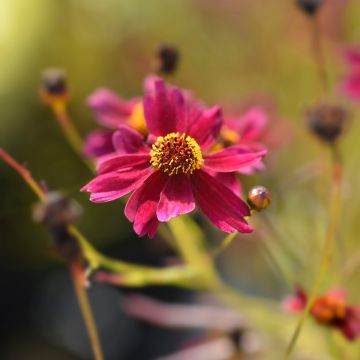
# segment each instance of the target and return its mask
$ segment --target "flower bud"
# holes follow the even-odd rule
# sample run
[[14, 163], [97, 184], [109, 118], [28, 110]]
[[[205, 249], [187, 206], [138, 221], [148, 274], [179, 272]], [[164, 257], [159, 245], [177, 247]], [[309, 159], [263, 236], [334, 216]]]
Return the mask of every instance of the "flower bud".
[[305, 13], [310, 16], [314, 16], [322, 5], [323, 4], [323, 0], [296, 0], [296, 2], [299, 8]]
[[349, 113], [344, 107], [336, 105], [322, 103], [308, 110], [307, 115], [308, 126], [311, 132], [315, 135], [321, 140], [328, 143], [334, 143], [343, 132], [349, 122]]
[[262, 186], [255, 186], [249, 190], [247, 200], [248, 204], [252, 210], [260, 211], [267, 208], [270, 204], [271, 202], [271, 194], [268, 189]]
[[81, 207], [77, 202], [61, 193], [62, 192], [51, 192], [48, 194], [46, 203], [39, 203], [35, 205], [33, 211], [33, 215], [34, 221], [45, 224], [49, 227], [60, 227], [69, 225], [74, 223], [78, 219], [81, 214]]
[[49, 68], [44, 71], [42, 75], [42, 82], [41, 95], [45, 103], [50, 103], [59, 100], [66, 101], [68, 94], [67, 89], [66, 76], [65, 72], [61, 69], [53, 68]]
[[158, 73], [165, 74], [170, 74], [174, 73], [178, 65], [179, 59], [179, 53], [176, 47], [175, 47], [171, 45], [160, 45], [157, 51], [156, 58], [157, 56], [157, 61], [156, 70]]

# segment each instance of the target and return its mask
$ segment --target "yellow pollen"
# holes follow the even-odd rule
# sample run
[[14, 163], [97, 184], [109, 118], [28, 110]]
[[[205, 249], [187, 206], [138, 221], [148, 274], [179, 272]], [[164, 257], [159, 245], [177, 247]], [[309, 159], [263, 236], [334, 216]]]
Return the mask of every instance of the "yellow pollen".
[[194, 139], [184, 133], [180, 134], [178, 133], [168, 133], [165, 137], [159, 136], [149, 152], [151, 157], [150, 162], [156, 169], [161, 170], [165, 173], [170, 176], [183, 173], [183, 174], [192, 173], [197, 170], [200, 169], [203, 163], [203, 159], [200, 147]]
[[137, 130], [141, 133], [146, 136], [148, 133], [144, 116], [144, 112], [142, 102], [138, 102], [134, 107], [131, 114], [128, 119], [129, 126]]
[[223, 127], [221, 130], [220, 135], [224, 141], [229, 143], [231, 144], [235, 144], [240, 140], [240, 136], [239, 133], [234, 130], [227, 127]]

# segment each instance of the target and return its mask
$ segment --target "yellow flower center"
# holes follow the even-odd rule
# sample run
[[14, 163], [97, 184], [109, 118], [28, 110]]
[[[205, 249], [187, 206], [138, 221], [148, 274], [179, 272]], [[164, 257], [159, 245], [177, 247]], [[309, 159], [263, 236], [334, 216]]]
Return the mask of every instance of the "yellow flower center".
[[139, 102], [139, 103], [135, 105], [133, 110], [131, 114], [128, 119], [129, 126], [135, 129], [141, 133], [146, 136], [148, 133], [145, 120], [143, 106], [141, 102]]
[[196, 170], [200, 169], [203, 163], [203, 159], [200, 147], [194, 139], [184, 133], [180, 134], [178, 133], [169, 133], [164, 137], [160, 136], [152, 146], [150, 153], [151, 158], [150, 162], [156, 169], [161, 170], [170, 176], [183, 173], [184, 174], [190, 173], [191, 174]]

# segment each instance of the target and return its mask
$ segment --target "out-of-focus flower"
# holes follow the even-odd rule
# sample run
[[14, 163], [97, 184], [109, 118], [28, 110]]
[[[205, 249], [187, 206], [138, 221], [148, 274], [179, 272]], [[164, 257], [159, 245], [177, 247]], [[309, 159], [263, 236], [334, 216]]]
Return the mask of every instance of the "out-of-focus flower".
[[344, 131], [349, 123], [349, 114], [347, 110], [343, 107], [339, 105], [335, 105], [326, 103], [322, 103], [309, 109], [307, 113], [307, 118], [308, 126], [312, 133], [316, 136], [322, 141], [329, 143], [335, 142]]
[[344, 57], [348, 67], [346, 76], [341, 85], [341, 89], [344, 94], [357, 101], [360, 101], [360, 49], [352, 48], [347, 48], [344, 52]]
[[66, 74], [64, 70], [56, 68], [49, 68], [44, 71], [42, 75], [42, 86], [40, 92], [41, 97], [45, 103], [50, 105], [56, 102], [62, 102], [67, 101], [68, 97], [68, 92], [66, 80]]
[[88, 135], [85, 141], [84, 152], [86, 156], [98, 158], [115, 152], [115, 148], [112, 139], [114, 132], [121, 126], [128, 126], [135, 129], [145, 136], [147, 133], [143, 110], [142, 102], [140, 98], [134, 98], [129, 100], [125, 100], [121, 98], [108, 89], [103, 88], [96, 91], [88, 98], [87, 103], [94, 113], [98, 123], [108, 129], [95, 130]]
[[247, 201], [251, 209], [258, 211], [264, 210], [265, 209], [270, 205], [271, 201], [271, 195], [270, 191], [263, 186], [255, 186], [249, 190], [248, 195]]
[[323, 0], [296, 0], [296, 2], [299, 8], [306, 14], [310, 16], [314, 16], [320, 8], [323, 3]]
[[[195, 202], [214, 225], [226, 232], [248, 232], [253, 231], [244, 218], [251, 214], [245, 202], [215, 178], [213, 174], [234, 172], [258, 163], [267, 152], [264, 150], [256, 151], [247, 147], [238, 145], [229, 147], [216, 152], [207, 152], [215, 144], [222, 122], [220, 107], [206, 109], [195, 102], [187, 103], [182, 92], [174, 87], [167, 87], [162, 80], [158, 79], [154, 83], [154, 88], [144, 97], [144, 112], [149, 136], [146, 144], [142, 144], [136, 153], [122, 154], [117, 155], [100, 163], [97, 170], [98, 176], [81, 189], [91, 193], [90, 200], [97, 202], [112, 201], [134, 191], [127, 202], [125, 214], [130, 221], [134, 223], [134, 230], [140, 236], [148, 235], [153, 237], [160, 222], [165, 222], [179, 215], [191, 212], [195, 207]], [[113, 137], [114, 146], [124, 151], [128, 147], [137, 147], [143, 136], [132, 128], [121, 127]]]
[[[343, 291], [338, 289], [334, 289], [323, 295], [318, 296], [315, 300], [310, 310], [311, 316], [320, 324], [338, 329], [350, 341], [355, 340], [360, 334], [360, 306], [347, 304], [346, 293]], [[299, 287], [296, 291], [295, 295], [287, 297], [284, 301], [283, 304], [284, 309], [289, 312], [296, 313], [303, 311], [305, 308], [308, 300], [308, 296], [304, 290]]]
[[179, 60], [179, 52], [177, 48], [175, 47], [176, 46], [163, 44], [164, 45], [160, 45], [157, 51], [156, 56], [157, 63], [156, 64], [156, 72], [164, 75], [171, 74], [175, 72], [178, 66]]

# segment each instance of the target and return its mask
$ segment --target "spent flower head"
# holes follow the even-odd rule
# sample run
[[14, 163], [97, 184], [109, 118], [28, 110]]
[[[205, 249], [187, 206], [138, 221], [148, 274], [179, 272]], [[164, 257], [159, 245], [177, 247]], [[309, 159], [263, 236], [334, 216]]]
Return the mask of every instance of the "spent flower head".
[[[310, 312], [311, 316], [321, 325], [330, 327], [339, 330], [348, 340], [353, 341], [360, 335], [360, 307], [357, 305], [348, 304], [346, 293], [340, 289], [334, 289], [326, 293], [318, 296], [311, 307]], [[304, 311], [308, 300], [308, 294], [301, 288], [297, 288], [295, 295], [290, 296], [285, 299], [282, 305], [287, 312], [298, 313]]]

